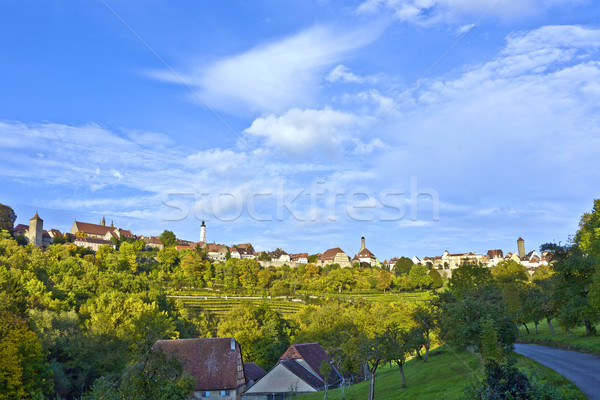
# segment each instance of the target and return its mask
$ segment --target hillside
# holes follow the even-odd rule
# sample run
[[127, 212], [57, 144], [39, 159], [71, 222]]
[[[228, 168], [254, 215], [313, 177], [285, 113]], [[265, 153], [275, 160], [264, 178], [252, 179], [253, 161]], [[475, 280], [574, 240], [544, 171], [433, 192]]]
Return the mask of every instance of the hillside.
[[[442, 353], [431, 357], [427, 363], [414, 359], [405, 364], [405, 374], [408, 388], [401, 388], [401, 379], [398, 367], [394, 365], [381, 367], [377, 374], [375, 390], [375, 399], [380, 400], [428, 400], [432, 399], [447, 400], [459, 400], [464, 398], [463, 390], [483, 373], [476, 356], [466, 351], [454, 351], [445, 346], [440, 349]], [[586, 399], [582, 392], [569, 381], [551, 370], [525, 357], [518, 356], [518, 364], [523, 372], [539, 381], [549, 383], [563, 391], [565, 397], [569, 395], [576, 399]], [[328, 392], [328, 399], [366, 399], [368, 395], [369, 382], [365, 381], [345, 388], [343, 397], [340, 389], [335, 389]], [[323, 399], [323, 392], [297, 396], [296, 400], [318, 400]]]

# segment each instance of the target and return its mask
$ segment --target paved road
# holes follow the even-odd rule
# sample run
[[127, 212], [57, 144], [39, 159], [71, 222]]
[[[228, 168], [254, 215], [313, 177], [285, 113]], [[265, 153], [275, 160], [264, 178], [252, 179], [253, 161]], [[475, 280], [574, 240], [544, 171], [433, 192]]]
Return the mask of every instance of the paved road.
[[556, 349], [544, 346], [528, 344], [515, 344], [515, 351], [536, 361], [554, 370], [573, 382], [576, 385], [592, 400], [600, 400], [600, 356], [570, 351]]

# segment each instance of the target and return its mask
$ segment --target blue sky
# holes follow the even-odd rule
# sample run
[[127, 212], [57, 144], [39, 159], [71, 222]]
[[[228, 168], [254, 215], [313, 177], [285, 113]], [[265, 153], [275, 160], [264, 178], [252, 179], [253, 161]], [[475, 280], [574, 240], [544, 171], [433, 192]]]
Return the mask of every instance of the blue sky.
[[94, 223], [103, 217], [138, 234], [157, 234], [168, 228], [184, 239], [199, 240], [200, 220], [207, 220], [207, 240], [230, 244], [251, 241], [259, 250], [281, 247], [290, 252], [321, 252], [333, 246], [355, 255], [364, 234], [368, 246], [381, 260], [395, 256], [434, 256], [443, 252], [484, 251], [494, 248], [516, 251], [516, 238], [523, 236], [528, 250], [537, 249], [542, 242], [563, 240], [575, 232], [581, 214], [591, 209], [593, 199], [598, 197], [600, 133], [600, 7], [591, 0], [416, 0], [216, 2], [168, 1], [131, 2], [111, 0], [92, 2], [3, 2], [0, 11], [0, 203], [12, 205], [23, 224], [38, 210], [46, 226], [68, 231], [74, 219]]

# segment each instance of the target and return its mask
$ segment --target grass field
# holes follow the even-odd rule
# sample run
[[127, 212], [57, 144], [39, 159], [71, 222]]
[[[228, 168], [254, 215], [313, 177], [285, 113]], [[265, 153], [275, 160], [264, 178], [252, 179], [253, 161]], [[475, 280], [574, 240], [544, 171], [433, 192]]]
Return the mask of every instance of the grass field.
[[[430, 357], [428, 364], [415, 359], [408, 362], [405, 366], [405, 372], [408, 388], [401, 388], [401, 379], [399, 371], [395, 365], [390, 368], [387, 364], [378, 370], [375, 386], [375, 399], [380, 400], [428, 400], [433, 399], [446, 400], [463, 399], [464, 388], [482, 376], [482, 369], [477, 358], [470, 353], [463, 351], [454, 352], [446, 347], [442, 347], [442, 354]], [[529, 377], [533, 377], [539, 382], [549, 383], [565, 394], [571, 394], [583, 400], [587, 398], [570, 381], [551, 370], [525, 357], [518, 356], [518, 365]], [[328, 391], [327, 399], [368, 399], [369, 381], [358, 383], [344, 389], [343, 397], [340, 388]], [[323, 399], [323, 392], [295, 396], [296, 400], [318, 400]]]
[[[559, 327], [557, 321], [553, 321], [555, 334], [551, 336], [548, 324], [544, 321], [538, 325], [538, 334], [536, 335], [533, 323], [528, 324], [530, 334], [528, 335], [524, 327], [520, 327], [520, 336], [518, 341], [522, 343], [532, 343], [550, 346], [564, 349], [590, 353], [600, 354], [600, 335], [592, 336], [586, 336], [584, 327], [578, 327], [570, 330], [570, 332], [566, 332], [563, 328]], [[596, 327], [600, 333], [600, 323]]]

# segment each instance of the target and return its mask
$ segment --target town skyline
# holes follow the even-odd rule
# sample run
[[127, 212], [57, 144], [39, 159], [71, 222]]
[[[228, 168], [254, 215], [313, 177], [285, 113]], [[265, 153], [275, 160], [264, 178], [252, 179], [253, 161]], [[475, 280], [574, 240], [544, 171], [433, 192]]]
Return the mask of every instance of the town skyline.
[[[351, 246], [332, 243], [324, 249], [323, 244], [317, 245], [322, 247], [298, 248], [288, 248], [278, 245], [274, 247], [266, 248], [256, 244], [250, 237], [240, 241], [234, 241], [211, 239], [207, 234], [207, 228], [206, 221], [202, 220], [198, 232], [198, 238], [188, 238], [179, 236], [177, 232], [173, 232], [175, 236], [182, 244], [186, 242], [190, 244], [192, 251], [196, 243], [214, 244], [231, 247], [241, 244], [251, 244], [256, 252], [255, 256], [262, 252], [271, 253], [281, 250], [290, 255], [305, 254], [323, 254], [329, 249], [339, 248], [353, 261], [352, 256], [360, 253], [366, 246], [366, 239], [364, 235], [360, 237], [360, 244], [357, 251]], [[385, 252], [385, 256], [379, 256], [377, 252], [372, 254], [380, 264], [390, 269], [394, 264], [384, 264], [392, 259], [396, 260], [400, 257], [407, 257], [417, 264], [429, 261], [434, 262], [435, 257], [439, 262], [443, 254], [458, 255], [466, 255], [470, 254], [484, 256], [492, 251], [500, 250], [506, 254], [506, 259], [510, 259], [511, 254], [518, 254], [521, 259], [525, 254], [538, 253], [539, 247], [532, 247], [519, 236], [515, 243], [522, 241], [523, 246], [522, 250], [518, 245], [513, 249], [490, 245], [486, 250], [461, 249], [439, 250], [434, 254], [400, 254], [390, 249]], [[77, 224], [94, 225], [110, 227], [118, 231], [123, 231], [127, 237], [133, 237], [145, 239], [156, 238], [162, 233], [132, 232], [129, 227], [124, 230], [122, 226], [115, 224], [113, 219], [107, 218], [103, 215], [98, 222], [85, 221], [75, 218], [70, 228], [57, 228], [63, 225], [51, 225], [42, 223], [44, 235], [48, 236], [48, 240], [56, 234], [76, 233], [73, 229]], [[29, 226], [25, 222], [40, 218], [39, 214], [36, 210], [35, 215], [26, 221], [18, 217], [15, 223], [15, 234], [22, 234], [21, 230]], [[95, 250], [103, 243], [98, 243], [91, 249]], [[377, 244], [371, 243], [372, 248], [378, 248]], [[50, 244], [52, 241], [44, 241], [44, 245]], [[38, 246], [42, 244], [40, 235]], [[50, 236], [46, 233], [54, 230]], [[87, 246], [83, 242], [77, 245]], [[495, 262], [504, 258], [500, 256]], [[115, 239], [120, 239], [118, 233]], [[459, 263], [463, 261], [461, 257]], [[481, 259], [474, 260], [479, 262]]]

